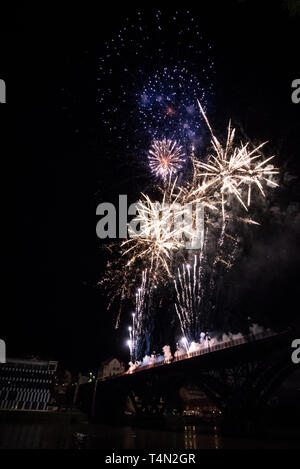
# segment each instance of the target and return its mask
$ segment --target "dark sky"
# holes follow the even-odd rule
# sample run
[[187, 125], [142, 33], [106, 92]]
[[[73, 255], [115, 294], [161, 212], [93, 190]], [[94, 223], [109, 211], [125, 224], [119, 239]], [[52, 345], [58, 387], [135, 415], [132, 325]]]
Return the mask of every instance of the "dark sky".
[[[6, 340], [9, 355], [38, 354], [56, 359], [73, 368], [89, 368], [116, 352], [124, 355], [124, 332], [113, 334], [112, 317], [106, 311], [101, 293], [95, 286], [104, 267], [102, 254], [95, 234], [97, 197], [98, 189], [114, 174], [121, 174], [115, 161], [102, 163], [100, 156], [105, 142], [96, 101], [98, 59], [104, 38], [109, 39], [112, 30], [116, 30], [128, 12], [125, 8], [111, 11], [82, 4], [80, 8], [73, 5], [67, 8], [51, 3], [48, 8], [40, 6], [38, 10], [29, 6], [16, 9], [1, 32], [1, 48], [0, 77], [6, 79], [8, 104], [0, 109], [1, 121], [2, 203], [6, 217], [1, 228], [9, 237], [2, 245], [2, 265], [4, 273], [0, 337]], [[291, 81], [300, 77], [299, 54], [299, 15], [292, 16], [284, 6], [286, 2], [273, 2], [264, 8], [256, 1], [231, 1], [220, 7], [218, 2], [200, 3], [194, 14], [201, 14], [205, 32], [214, 46], [216, 77], [214, 107], [214, 121], [217, 126], [227, 122], [230, 116], [243, 127], [250, 137], [271, 141], [271, 148], [280, 153], [278, 164], [288, 168], [290, 172], [299, 175], [299, 126], [300, 106], [291, 102]], [[289, 309], [295, 292], [299, 255], [296, 234], [288, 232], [281, 238], [271, 239], [278, 252], [284, 242], [286, 255], [279, 257], [268, 271], [268, 284], [274, 283], [275, 291], [281, 284], [281, 292], [277, 300], [277, 310]], [[255, 251], [262, 267], [249, 269], [249, 277], [255, 282], [265, 267], [260, 246]], [[281, 269], [284, 275], [276, 283], [271, 274]], [[300, 200], [296, 187], [291, 195], [292, 200]], [[262, 287], [259, 292], [259, 300], [266, 297]], [[116, 196], [112, 188], [106, 200]], [[251, 295], [252, 289], [247, 285], [247, 294]], [[268, 302], [263, 301], [263, 309], [268, 308]], [[245, 284], [239, 286], [245, 295]], [[285, 191], [281, 197], [289, 199]]]

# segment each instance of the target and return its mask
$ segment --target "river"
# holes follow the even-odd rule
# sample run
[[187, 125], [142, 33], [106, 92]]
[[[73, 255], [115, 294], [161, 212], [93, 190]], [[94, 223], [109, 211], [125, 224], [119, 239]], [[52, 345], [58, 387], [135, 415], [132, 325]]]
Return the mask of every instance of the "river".
[[68, 449], [77, 448], [117, 450], [126, 449], [165, 449], [182, 450], [205, 449], [235, 449], [286, 448], [299, 448], [299, 440], [294, 438], [278, 436], [259, 438], [236, 438], [222, 437], [216, 429], [209, 434], [203, 432], [196, 426], [183, 426], [182, 431], [174, 431], [139, 428], [128, 426], [93, 425], [86, 422], [79, 423], [62, 420], [60, 423], [56, 422], [0, 422], [0, 449]]

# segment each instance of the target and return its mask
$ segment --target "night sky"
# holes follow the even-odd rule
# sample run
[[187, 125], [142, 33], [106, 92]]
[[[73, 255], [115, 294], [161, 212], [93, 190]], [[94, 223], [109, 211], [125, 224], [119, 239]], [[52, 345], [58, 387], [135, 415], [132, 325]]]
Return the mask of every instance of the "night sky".
[[[1, 138], [2, 184], [5, 219], [1, 227], [8, 239], [2, 243], [2, 266], [4, 274], [0, 337], [6, 340], [8, 356], [37, 355], [54, 359], [74, 369], [86, 369], [97, 366], [102, 360], [116, 354], [126, 359], [125, 330], [114, 332], [114, 315], [105, 310], [105, 299], [96, 285], [105, 267], [103, 251], [95, 234], [97, 204], [105, 199], [110, 202], [132, 182], [133, 186], [140, 177], [140, 170], [132, 161], [115, 156], [108, 134], [101, 121], [97, 87], [98, 68], [104, 42], [122, 25], [125, 17], [135, 14], [135, 10], [94, 8], [85, 4], [64, 8], [52, 5], [40, 10], [27, 5], [14, 11], [11, 26], [6, 25], [1, 32], [1, 52], [0, 75], [7, 83], [7, 105], [0, 109], [2, 127]], [[233, 310], [240, 313], [243, 308], [264, 324], [271, 325], [271, 315], [276, 326], [294, 323], [298, 307], [293, 303], [298, 301], [299, 236], [299, 192], [300, 106], [291, 102], [291, 82], [300, 77], [299, 50], [300, 17], [287, 9], [286, 2], [273, 2], [264, 9], [257, 1], [233, 1], [229, 2], [199, 2], [200, 6], [193, 9], [194, 14], [201, 19], [203, 34], [211, 44], [214, 67], [213, 93], [208, 104], [215, 129], [222, 129], [230, 117], [251, 139], [270, 140], [269, 151], [278, 154], [277, 165], [294, 177], [274, 197], [282, 213], [275, 229], [268, 217], [265, 228], [253, 235], [253, 246], [232, 275]], [[118, 156], [120, 151], [120, 142], [115, 148]], [[237, 327], [231, 319], [229, 327]]]

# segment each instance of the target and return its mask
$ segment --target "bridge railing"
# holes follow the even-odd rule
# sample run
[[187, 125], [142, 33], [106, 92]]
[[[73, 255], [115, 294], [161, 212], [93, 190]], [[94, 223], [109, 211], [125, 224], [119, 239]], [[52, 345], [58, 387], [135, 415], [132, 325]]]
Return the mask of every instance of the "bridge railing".
[[201, 348], [192, 352], [183, 353], [176, 356], [169, 360], [163, 360], [155, 361], [155, 359], [152, 363], [145, 365], [140, 365], [132, 371], [128, 371], [125, 373], [132, 373], [155, 367], [161, 366], [194, 357], [225, 349], [240, 345], [247, 343], [254, 342], [276, 335], [273, 331], [268, 330], [255, 334], [249, 334], [248, 336], [244, 336], [237, 339], [231, 339], [220, 342], [219, 340], [217, 344], [211, 345], [209, 343], [203, 344]]

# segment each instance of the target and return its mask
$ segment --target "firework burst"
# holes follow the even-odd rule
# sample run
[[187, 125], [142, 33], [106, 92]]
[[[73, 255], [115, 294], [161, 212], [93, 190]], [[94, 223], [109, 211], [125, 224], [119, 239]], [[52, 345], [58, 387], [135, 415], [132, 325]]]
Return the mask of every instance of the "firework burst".
[[152, 202], [149, 196], [142, 194], [143, 198], [137, 204], [138, 210], [138, 214], [134, 221], [135, 226], [139, 225], [139, 230], [138, 234], [130, 225], [129, 230], [130, 238], [122, 243], [123, 252], [123, 256], [130, 257], [126, 265], [131, 266], [137, 262], [141, 262], [147, 266], [150, 273], [157, 277], [162, 273], [171, 276], [170, 264], [172, 263], [173, 254], [184, 248], [184, 242], [183, 235], [190, 235], [190, 227], [180, 222], [176, 224], [176, 220], [182, 221], [183, 210], [176, 197], [171, 201], [172, 193], [164, 192], [164, 194], [162, 202]]
[[[225, 207], [227, 200], [226, 196], [234, 195], [241, 205], [247, 210], [251, 202], [251, 190], [253, 185], [257, 187], [263, 196], [266, 197], [262, 186], [266, 182], [275, 188], [278, 185], [271, 178], [279, 172], [270, 162], [275, 156], [272, 156], [264, 160], [261, 159], [262, 156], [260, 151], [266, 142], [263, 143], [251, 150], [249, 148], [249, 142], [236, 147], [234, 144], [235, 131], [229, 122], [226, 144], [223, 146], [214, 134], [206, 115], [199, 101], [198, 104], [212, 136], [211, 142], [214, 153], [210, 154], [206, 163], [193, 158], [194, 174], [194, 180], [191, 186], [191, 192], [190, 197], [208, 196], [212, 194], [221, 198], [221, 202], [223, 218], [225, 218]], [[247, 201], [244, 201], [242, 192], [246, 188], [247, 192]]]
[[180, 145], [175, 141], [165, 139], [161, 140], [154, 140], [154, 141], [149, 151], [149, 165], [152, 172], [156, 177], [161, 177], [165, 182], [170, 179], [174, 175], [181, 169], [184, 162], [184, 154]]
[[170, 138], [180, 140], [182, 144], [190, 144], [190, 140], [201, 137], [203, 123], [197, 116], [196, 98], [199, 97], [204, 106], [213, 93], [214, 73], [214, 64], [212, 58], [212, 47], [203, 36], [200, 16], [194, 16], [192, 9], [183, 9], [169, 8], [162, 11], [155, 9], [149, 11], [137, 10], [121, 22], [103, 44], [99, 51], [97, 100], [102, 124], [109, 129], [108, 138], [115, 148], [117, 142], [122, 142], [122, 154], [130, 153], [133, 149], [143, 151], [145, 147], [145, 140], [154, 139]]
[[[235, 260], [238, 247], [237, 222], [248, 224], [258, 224], [249, 217], [241, 217], [236, 208], [243, 207], [247, 212], [251, 203], [251, 194], [254, 186], [265, 197], [265, 185], [277, 187], [273, 178], [279, 172], [271, 163], [273, 156], [265, 159], [261, 151], [264, 143], [251, 149], [249, 143], [235, 144], [235, 131], [229, 123], [225, 144], [221, 144], [213, 132], [202, 106], [198, 103], [203, 117], [210, 131], [212, 148], [204, 161], [196, 157], [194, 150], [190, 156], [193, 172], [179, 185], [176, 175], [181, 169], [185, 161], [185, 155], [177, 141], [167, 137], [155, 139], [149, 152], [149, 165], [153, 174], [160, 179], [159, 195], [155, 201], [143, 192], [136, 206], [138, 215], [128, 225], [129, 237], [118, 246], [118, 258], [111, 268], [112, 275], [106, 283], [113, 287], [115, 297], [121, 298], [117, 323], [125, 297], [135, 301], [135, 310], [133, 323], [130, 332], [130, 347], [132, 358], [136, 359], [142, 352], [145, 342], [149, 344], [156, 312], [161, 307], [157, 300], [164, 286], [174, 284], [175, 308], [183, 335], [191, 341], [199, 340], [201, 329], [217, 308], [217, 300], [219, 287], [225, 272], [230, 270]], [[190, 241], [201, 232], [193, 229], [199, 221], [198, 210], [191, 211], [189, 223], [182, 222], [186, 214], [186, 207], [193, 204], [208, 208], [201, 213], [203, 223], [203, 242], [195, 248]]]

